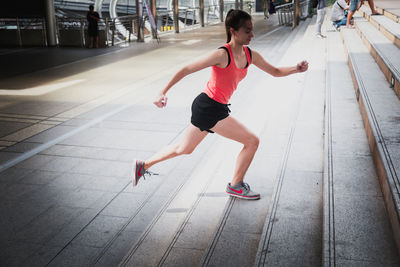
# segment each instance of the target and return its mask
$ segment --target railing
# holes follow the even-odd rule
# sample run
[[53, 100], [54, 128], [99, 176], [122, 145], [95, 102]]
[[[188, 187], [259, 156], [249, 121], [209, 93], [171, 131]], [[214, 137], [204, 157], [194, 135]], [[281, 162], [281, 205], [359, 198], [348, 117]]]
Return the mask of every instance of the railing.
[[[116, 44], [120, 44], [124, 42], [130, 42], [138, 39], [138, 30], [139, 26], [138, 19], [137, 15], [131, 15], [127, 16], [123, 16], [111, 19], [106, 19], [105, 23], [106, 25], [105, 31], [106, 33], [106, 44], [109, 46], [113, 46]], [[146, 36], [148, 33], [145, 32]]]
[[300, 19], [304, 19], [308, 17], [310, 14], [310, 0], [303, 0], [305, 1], [300, 1]]
[[[179, 27], [183, 29], [189, 28], [199, 24], [200, 24], [200, 7], [186, 7], [179, 9], [179, 18], [180, 16]], [[161, 32], [170, 31], [174, 30], [173, 10], [168, 10], [166, 11], [158, 12], [157, 19], [161, 26], [160, 30]], [[220, 14], [220, 5], [208, 5], [204, 7], [204, 24], [206, 25], [221, 21]], [[225, 3], [223, 9], [223, 19], [229, 10], [235, 8], [235, 1], [230, 3]], [[250, 13], [251, 11], [250, 5], [254, 6], [253, 1], [247, 1], [243, 8]], [[183, 17], [183, 22], [181, 21]]]
[[[278, 18], [279, 24], [280, 25], [292, 26], [294, 15], [294, 0], [290, 3], [281, 5], [275, 7]], [[306, 18], [309, 14], [309, 0], [303, 0], [305, 1], [300, 1], [300, 18], [302, 19]]]
[[[149, 20], [145, 11], [143, 20], [139, 21], [137, 15], [122, 16], [111, 19], [107, 18], [98, 22], [99, 32], [99, 46], [110, 46], [138, 40], [138, 29], [141, 29], [144, 37], [152, 37], [152, 31]], [[35, 19], [0, 19], [0, 45], [17, 46], [47, 46], [46, 29], [45, 18], [37, 18]], [[90, 42], [87, 31], [88, 22], [86, 18], [73, 18], [66, 17], [62, 18], [56, 18], [56, 28], [57, 44], [60, 46], [77, 46], [86, 47]], [[180, 7], [178, 16], [179, 18], [178, 24], [180, 29], [187, 29], [200, 24], [200, 7]], [[158, 33], [172, 31], [174, 30], [174, 18], [172, 10], [157, 11], [156, 23]], [[204, 25], [210, 24], [221, 21], [219, 5], [208, 5], [204, 7]], [[224, 19], [228, 11], [235, 8], [235, 2], [224, 3], [222, 15]], [[243, 5], [243, 9], [251, 13], [251, 6], [254, 6], [254, 1], [244, 1]]]
[[[220, 16], [220, 6], [218, 5], [208, 5], [210, 6], [205, 6], [204, 10], [205, 16], [204, 14], [205, 20], [205, 24], [209, 24], [215, 21], [221, 21]], [[233, 3], [228, 3], [224, 4], [223, 9], [223, 18], [225, 18], [227, 13], [230, 9], [235, 9], [235, 2], [231, 2]]]
[[275, 7], [276, 11], [278, 17], [279, 25], [291, 25], [292, 21], [293, 21], [294, 13], [293, 3], [290, 3], [281, 5]]
[[[99, 44], [103, 44], [103, 46], [112, 46], [128, 42], [134, 41], [138, 39], [138, 28], [140, 27], [144, 32], [144, 36], [147, 37], [151, 35], [151, 27], [146, 16], [141, 23], [144, 23], [144, 27], [137, 24], [139, 24], [137, 15], [130, 15], [128, 16], [122, 16], [111, 19], [109, 18], [102, 19], [98, 22], [99, 36]], [[87, 46], [89, 42], [87, 31], [88, 22], [87, 22], [86, 18], [65, 18], [57, 20], [57, 31], [59, 38], [59, 45]]]
[[16, 18], [14, 19], [0, 19], [0, 45], [7, 46], [23, 46], [24, 44], [28, 44], [34, 46], [46, 46], [47, 44], [45, 18], [36, 18], [22, 19]]
[[[180, 19], [179, 21], [179, 27], [185, 29], [199, 24], [199, 17], [198, 10], [195, 8], [188, 7], [184, 8], [180, 8], [178, 11], [178, 16], [182, 19], [183, 17], [183, 23]], [[165, 11], [159, 11], [157, 14], [157, 22], [158, 30], [161, 32], [169, 32], [174, 30], [174, 20], [173, 11], [171, 10], [167, 10]]]
[[85, 37], [85, 33], [86, 19], [80, 18], [58, 18], [56, 20], [57, 40], [59, 44], [75, 46], [85, 46], [86, 42]]
[[[86, 18], [72, 18], [65, 17], [61, 18], [57, 18], [56, 21], [57, 41], [58, 45], [63, 46], [80, 46], [84, 47], [88, 45], [90, 40], [87, 32], [88, 22]], [[98, 22], [99, 46], [102, 47], [106, 46], [107, 42], [107, 32], [106, 30], [107, 26], [105, 20], [101, 20]]]
[[[106, 19], [103, 24], [104, 28], [105, 43], [109, 46], [112, 46], [126, 42], [130, 42], [138, 39], [138, 22], [137, 15], [131, 15], [127, 16], [123, 16], [112, 19]], [[185, 7], [179, 9], [178, 13], [179, 19], [180, 17], [179, 24], [180, 29], [186, 29], [200, 24], [200, 7]], [[158, 33], [173, 31], [174, 30], [174, 18], [172, 10], [168, 10], [164, 11], [158, 11], [156, 19]], [[220, 20], [219, 5], [210, 5], [204, 7], [204, 24], [207, 25]], [[151, 37], [151, 28], [149, 20], [146, 14], [143, 19], [142, 25], [139, 26], [144, 32], [144, 37]], [[235, 8], [235, 2], [230, 3], [224, 3], [224, 9], [223, 16], [224, 18], [230, 9]], [[255, 2], [251, 1], [247, 1], [245, 7], [250, 12], [249, 6]], [[82, 29], [81, 33], [85, 33]]]

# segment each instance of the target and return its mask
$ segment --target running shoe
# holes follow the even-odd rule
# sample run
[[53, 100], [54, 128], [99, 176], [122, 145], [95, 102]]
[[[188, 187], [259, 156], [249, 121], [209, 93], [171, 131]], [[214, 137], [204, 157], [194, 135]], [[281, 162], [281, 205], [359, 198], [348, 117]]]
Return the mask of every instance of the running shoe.
[[144, 161], [136, 160], [133, 166], [132, 171], [132, 177], [133, 187], [134, 185], [135, 187], [142, 176], [145, 180], [145, 176], [146, 174], [151, 175], [157, 175], [159, 174], [148, 171], [144, 169]]
[[261, 199], [260, 198], [260, 194], [256, 193], [251, 190], [249, 185], [246, 183], [242, 182], [232, 186], [229, 182], [226, 188], [226, 193], [227, 193], [232, 196], [244, 199], [255, 200]]

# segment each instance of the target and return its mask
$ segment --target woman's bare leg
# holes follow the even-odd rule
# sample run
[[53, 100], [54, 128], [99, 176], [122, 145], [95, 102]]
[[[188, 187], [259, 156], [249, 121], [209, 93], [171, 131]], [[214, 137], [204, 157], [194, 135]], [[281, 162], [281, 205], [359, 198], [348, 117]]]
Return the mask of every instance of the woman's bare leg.
[[207, 131], [200, 131], [200, 129], [191, 124], [190, 124], [186, 131], [185, 135], [179, 144], [175, 144], [167, 147], [145, 161], [144, 169], [148, 169], [155, 164], [177, 156], [184, 154], [190, 154], [204, 138], [208, 133]]
[[245, 174], [251, 163], [259, 144], [259, 140], [257, 136], [253, 133], [237, 120], [230, 116], [218, 122], [211, 130], [220, 135], [225, 137], [239, 142], [243, 144], [243, 148], [239, 154], [237, 158], [235, 170], [231, 185], [235, 185], [243, 181]]

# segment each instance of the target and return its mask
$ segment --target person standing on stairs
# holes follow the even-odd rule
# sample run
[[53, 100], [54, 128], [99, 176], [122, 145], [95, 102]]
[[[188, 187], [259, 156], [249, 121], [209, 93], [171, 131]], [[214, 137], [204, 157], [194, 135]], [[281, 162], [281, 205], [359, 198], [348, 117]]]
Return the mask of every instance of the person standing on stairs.
[[[360, 8], [362, 3], [363, 3], [363, 0], [351, 0], [350, 3], [350, 10], [348, 14], [347, 19], [346, 27], [349, 28], [354, 28], [353, 24], [352, 26], [351, 24], [351, 20], [355, 12]], [[371, 10], [371, 15], [381, 15], [375, 10], [374, 0], [368, 0], [368, 3]]]
[[192, 153], [199, 143], [210, 133], [215, 133], [243, 144], [243, 148], [238, 156], [233, 178], [226, 188], [226, 192], [232, 196], [247, 199], [260, 199], [260, 194], [253, 192], [248, 184], [243, 182], [245, 174], [251, 163], [259, 144], [259, 138], [231, 115], [228, 103], [239, 82], [246, 76], [248, 68], [252, 63], [268, 74], [279, 77], [306, 71], [308, 67], [308, 61], [303, 61], [294, 66], [277, 68], [271, 65], [257, 52], [252, 50], [247, 46], [254, 36], [252, 18], [249, 14], [241, 10], [231, 10], [227, 13], [225, 24], [227, 39], [227, 43], [201, 59], [184, 67], [176, 73], [170, 81], [159, 93], [154, 102], [157, 107], [162, 108], [167, 106], [167, 93], [170, 88], [186, 76], [208, 67], [212, 68], [211, 76], [205, 89], [193, 100], [191, 121], [182, 140], [177, 144], [168, 147], [144, 161], [138, 160], [134, 161], [132, 171], [133, 186], [136, 186], [140, 178], [147, 174], [154, 174], [147, 170], [155, 164], [180, 155]]
[[323, 22], [325, 17], [326, 11], [326, 7], [327, 5], [326, 0], [318, 0], [317, 11], [316, 31], [316, 36], [321, 39], [324, 38], [326, 38], [326, 36], [322, 35], [321, 30]]

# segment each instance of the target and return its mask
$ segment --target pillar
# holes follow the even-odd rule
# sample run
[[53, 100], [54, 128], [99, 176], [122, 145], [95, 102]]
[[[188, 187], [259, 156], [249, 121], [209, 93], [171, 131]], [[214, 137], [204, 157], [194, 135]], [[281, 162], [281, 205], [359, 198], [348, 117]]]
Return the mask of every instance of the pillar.
[[299, 24], [300, 14], [300, 0], [294, 0], [294, 12], [292, 28], [294, 28]]
[[175, 33], [179, 33], [179, 9], [178, 0], [173, 0], [173, 15], [174, 23]]
[[57, 44], [56, 31], [56, 21], [55, 16], [54, 1], [52, 0], [45, 0], [45, 11], [46, 17], [45, 15], [46, 21], [46, 30], [47, 42], [48, 46], [56, 46]]
[[143, 14], [143, 5], [142, 0], [136, 0], [136, 5], [137, 23], [137, 42], [144, 42], [144, 32], [143, 27], [144, 29]]
[[204, 0], [200, 0], [200, 12], [199, 17], [200, 15], [200, 21], [201, 27], [204, 27], [205, 26], [204, 19]]
[[224, 0], [219, 0], [220, 14], [220, 21], [223, 22], [224, 20]]
[[154, 21], [156, 25], [156, 29], [155, 32], [152, 28], [152, 36], [153, 38], [157, 38], [157, 25], [158, 21], [157, 16], [157, 11], [156, 0], [151, 0], [151, 8], [152, 14], [154, 18]]

